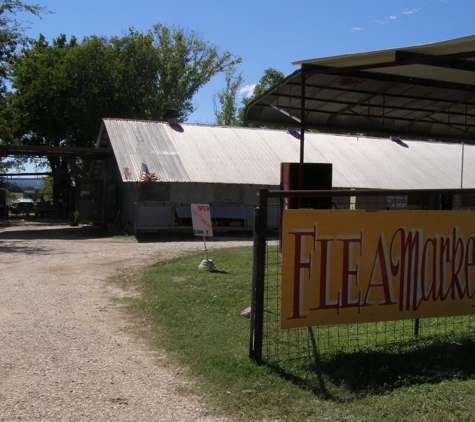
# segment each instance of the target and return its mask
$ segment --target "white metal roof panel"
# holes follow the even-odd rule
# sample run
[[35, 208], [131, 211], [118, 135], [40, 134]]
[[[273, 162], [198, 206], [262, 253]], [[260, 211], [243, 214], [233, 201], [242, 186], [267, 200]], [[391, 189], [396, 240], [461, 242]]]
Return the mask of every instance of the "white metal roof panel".
[[142, 173], [142, 164], [146, 164], [150, 172], [154, 173], [164, 181], [190, 181], [185, 169], [182, 164], [169, 133], [163, 123], [153, 122], [104, 119], [104, 123], [124, 181], [139, 181]]
[[175, 145], [191, 180], [201, 182], [259, 184], [266, 185], [275, 184], [275, 166], [283, 156], [287, 156], [290, 160], [297, 161], [300, 153], [293, 142], [287, 142], [289, 137], [285, 132], [232, 127], [218, 127], [191, 125], [183, 125], [184, 132], [174, 132]]
[[402, 50], [414, 53], [420, 53], [428, 55], [446, 55], [448, 54], [469, 52], [474, 50], [475, 40], [475, 35], [468, 36], [427, 44], [423, 44], [412, 46], [400, 47], [388, 49], [326, 57], [309, 59], [292, 62], [293, 65], [301, 65], [306, 64], [327, 66], [330, 67], [344, 67], [368, 65], [390, 62], [394, 60], [394, 56], [397, 51]]
[[[164, 182], [193, 182], [230, 184], [279, 185], [281, 162], [299, 162], [300, 139], [287, 131], [236, 127], [225, 127], [185, 124], [173, 128], [168, 123], [105, 119], [104, 123], [124, 181], [140, 181], [142, 162]], [[333, 186], [341, 188], [429, 189], [441, 188], [475, 188], [475, 146], [449, 143], [404, 140], [398, 143], [389, 139], [312, 133], [305, 133], [305, 162], [333, 163]]]

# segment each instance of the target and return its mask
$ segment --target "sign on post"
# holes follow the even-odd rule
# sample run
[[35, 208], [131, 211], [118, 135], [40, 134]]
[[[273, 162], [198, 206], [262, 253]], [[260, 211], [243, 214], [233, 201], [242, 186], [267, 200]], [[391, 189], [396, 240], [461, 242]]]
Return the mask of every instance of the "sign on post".
[[191, 210], [192, 220], [194, 235], [199, 236], [205, 236], [212, 237], [213, 235], [210, 212], [210, 206], [206, 204], [191, 204]]
[[216, 266], [213, 261], [208, 258], [208, 254], [205, 237], [212, 237], [213, 234], [210, 211], [210, 206], [206, 204], [191, 204], [191, 210], [193, 229], [195, 236], [203, 236], [204, 247], [206, 254], [206, 259], [201, 262], [198, 268], [203, 268], [214, 269]]

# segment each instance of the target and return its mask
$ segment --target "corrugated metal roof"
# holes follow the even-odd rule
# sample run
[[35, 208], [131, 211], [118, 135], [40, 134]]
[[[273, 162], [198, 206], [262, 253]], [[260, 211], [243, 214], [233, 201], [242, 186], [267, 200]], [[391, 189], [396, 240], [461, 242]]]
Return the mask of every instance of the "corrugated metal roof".
[[[475, 134], [475, 35], [431, 44], [299, 61], [301, 69], [293, 73], [248, 105], [246, 109], [246, 121], [259, 124], [287, 126], [304, 119], [305, 127], [328, 131], [375, 134], [394, 134], [410, 138], [430, 138], [474, 141]], [[305, 85], [305, 112], [302, 117], [302, 85]]]
[[[164, 182], [194, 182], [209, 183], [267, 185], [275, 186], [280, 184], [280, 163], [285, 162], [299, 162], [300, 141], [297, 136], [283, 130], [260, 129], [237, 127], [223, 127], [187, 124], [171, 127], [169, 123], [104, 119], [104, 124], [124, 182], [140, 181], [142, 162]], [[475, 146], [449, 143], [405, 140], [396, 143], [389, 139], [336, 135], [317, 133], [305, 133], [305, 162], [333, 163], [333, 186], [342, 188], [429, 189], [461, 187], [463, 150], [463, 188], [475, 188]]]
[[142, 163], [147, 164], [150, 172], [155, 172], [162, 180], [191, 181], [188, 177], [179, 155], [175, 149], [173, 140], [163, 124], [155, 122], [151, 122], [119, 120], [103, 120], [124, 181], [136, 181], [140, 179], [142, 172]]
[[291, 62], [294, 65], [301, 65], [305, 64], [320, 65], [331, 67], [345, 67], [367, 65], [373, 65], [383, 63], [393, 62], [395, 55], [398, 51], [405, 51], [413, 53], [429, 55], [448, 55], [455, 52], [459, 53], [474, 52], [475, 35], [468, 36], [427, 44], [423, 44], [412, 46], [406, 46], [388, 49], [326, 57], [322, 58], [316, 58]]

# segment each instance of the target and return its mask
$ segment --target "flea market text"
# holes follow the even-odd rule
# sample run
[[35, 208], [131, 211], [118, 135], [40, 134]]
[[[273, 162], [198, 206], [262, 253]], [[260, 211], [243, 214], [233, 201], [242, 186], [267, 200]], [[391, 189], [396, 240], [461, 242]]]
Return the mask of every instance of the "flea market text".
[[472, 213], [468, 211], [391, 211], [373, 212], [357, 211], [289, 210], [284, 213], [282, 268], [281, 328], [305, 326], [472, 314], [475, 310], [475, 225]]

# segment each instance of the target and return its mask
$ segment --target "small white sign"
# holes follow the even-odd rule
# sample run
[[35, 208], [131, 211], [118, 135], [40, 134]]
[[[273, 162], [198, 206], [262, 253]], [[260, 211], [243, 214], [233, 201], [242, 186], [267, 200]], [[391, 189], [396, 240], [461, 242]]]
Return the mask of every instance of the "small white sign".
[[195, 236], [207, 236], [212, 237], [213, 235], [211, 220], [210, 211], [210, 206], [206, 204], [191, 204], [191, 210], [193, 229]]

